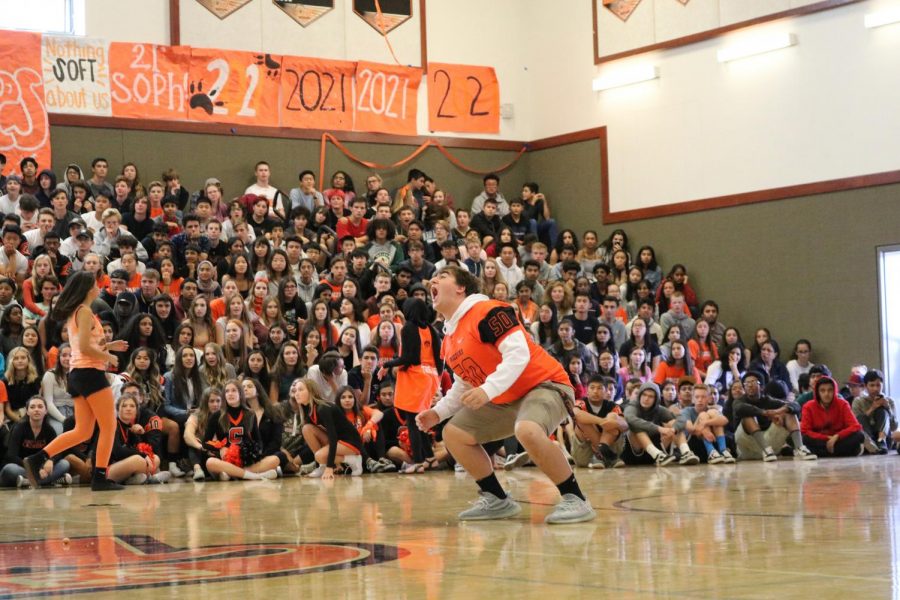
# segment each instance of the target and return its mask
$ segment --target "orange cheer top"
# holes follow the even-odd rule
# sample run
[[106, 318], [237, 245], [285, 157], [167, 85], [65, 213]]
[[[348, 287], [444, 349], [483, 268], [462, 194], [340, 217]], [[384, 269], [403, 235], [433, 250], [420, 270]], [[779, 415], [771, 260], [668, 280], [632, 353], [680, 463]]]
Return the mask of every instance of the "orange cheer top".
[[[83, 355], [79, 347], [78, 338], [78, 327], [76, 317], [78, 313], [85, 306], [81, 305], [75, 311], [69, 318], [66, 325], [71, 347], [71, 354], [70, 369], [81, 368], [91, 368], [106, 371], [107, 367], [106, 360], [98, 359]], [[99, 319], [95, 314], [91, 313], [92, 320], [90, 344], [99, 350], [105, 342], [105, 337], [102, 325]]]
[[474, 387], [481, 386], [490, 374], [495, 372], [502, 358], [498, 345], [512, 332], [521, 332], [526, 340], [530, 356], [529, 363], [514, 384], [506, 391], [491, 401], [496, 404], [510, 403], [523, 397], [531, 390], [542, 384], [551, 382], [571, 386], [568, 376], [560, 364], [538, 345], [525, 331], [509, 304], [492, 300], [477, 302], [460, 320], [454, 332], [445, 336], [442, 347], [442, 358], [455, 375]]
[[[420, 339], [420, 364], [402, 368], [397, 372], [394, 406], [402, 410], [415, 413], [424, 412], [430, 408], [434, 397], [439, 388], [439, 377], [434, 358], [433, 342], [430, 327], [419, 327], [418, 331]], [[403, 351], [401, 346], [401, 356]]]

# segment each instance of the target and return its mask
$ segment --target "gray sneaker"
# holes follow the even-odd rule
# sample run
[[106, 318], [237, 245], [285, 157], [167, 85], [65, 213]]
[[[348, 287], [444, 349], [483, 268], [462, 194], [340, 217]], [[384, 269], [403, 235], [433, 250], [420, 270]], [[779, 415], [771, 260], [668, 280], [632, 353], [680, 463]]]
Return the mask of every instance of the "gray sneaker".
[[478, 499], [472, 503], [473, 507], [459, 513], [458, 518], [463, 521], [476, 520], [490, 520], [508, 518], [518, 515], [521, 511], [521, 506], [509, 497], [504, 499], [500, 499], [488, 492], [480, 491]]
[[573, 494], [566, 494], [549, 515], [545, 519], [545, 523], [550, 524], [561, 524], [585, 522], [596, 518], [596, 513], [591, 506], [589, 501], [584, 500]]
[[592, 456], [589, 461], [587, 465], [589, 469], [598, 469], [602, 470], [606, 468], [606, 465], [603, 459], [597, 456]]
[[529, 454], [525, 451], [520, 453], [509, 456], [505, 462], [503, 468], [508, 471], [527, 465], [530, 460]]

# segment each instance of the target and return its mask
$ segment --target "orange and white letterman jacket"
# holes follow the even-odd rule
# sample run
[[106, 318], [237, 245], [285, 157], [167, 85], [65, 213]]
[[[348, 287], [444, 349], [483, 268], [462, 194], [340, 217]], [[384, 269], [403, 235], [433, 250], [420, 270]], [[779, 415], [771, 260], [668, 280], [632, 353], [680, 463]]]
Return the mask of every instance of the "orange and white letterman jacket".
[[445, 336], [442, 344], [441, 353], [446, 366], [451, 368], [455, 376], [454, 384], [447, 394], [433, 407], [443, 422], [464, 407], [460, 399], [465, 392], [479, 386], [494, 404], [504, 404], [518, 400], [540, 384], [551, 382], [570, 386], [569, 378], [560, 364], [532, 340], [516, 317], [515, 313], [509, 304], [488, 299], [485, 295], [475, 294], [465, 298], [457, 310], [444, 325]]

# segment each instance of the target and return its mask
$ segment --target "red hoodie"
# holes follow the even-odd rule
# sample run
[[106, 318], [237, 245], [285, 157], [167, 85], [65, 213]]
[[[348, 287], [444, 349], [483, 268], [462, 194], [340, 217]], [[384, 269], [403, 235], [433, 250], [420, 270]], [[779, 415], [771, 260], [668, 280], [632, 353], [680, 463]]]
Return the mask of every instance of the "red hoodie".
[[[832, 378], [823, 377], [818, 381], [811, 400], [803, 405], [801, 421], [801, 433], [811, 438], [826, 441], [835, 434], [841, 439], [853, 433], [862, 429], [853, 413], [849, 403], [837, 394], [838, 387]], [[818, 387], [822, 384], [823, 380], [831, 382], [835, 391], [835, 398], [827, 409], [818, 401]]]

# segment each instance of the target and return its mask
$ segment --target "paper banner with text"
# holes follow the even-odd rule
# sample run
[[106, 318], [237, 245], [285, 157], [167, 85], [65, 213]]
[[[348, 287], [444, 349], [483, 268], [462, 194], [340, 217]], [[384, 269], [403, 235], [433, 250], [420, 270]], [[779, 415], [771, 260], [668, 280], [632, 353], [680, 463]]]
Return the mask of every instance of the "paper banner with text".
[[188, 117], [190, 48], [162, 46], [150, 44], [113, 42], [109, 48], [111, 79], [112, 110], [115, 117], [173, 120], [184, 120]]
[[355, 130], [380, 132], [404, 135], [417, 135], [417, 95], [422, 76], [422, 69], [359, 61], [357, 65], [355, 81]]
[[55, 113], [106, 116], [111, 116], [110, 81], [108, 55], [109, 42], [99, 39], [44, 35], [42, 39], [42, 63], [45, 99], [48, 110]]
[[494, 68], [440, 63], [428, 63], [428, 86], [429, 130], [480, 133], [499, 133], [500, 121], [500, 100], [499, 85]]
[[354, 81], [356, 70], [355, 62], [285, 56], [281, 76], [281, 126], [286, 127], [304, 129], [343, 130], [352, 130], [354, 126]]
[[191, 48], [188, 118], [195, 120], [261, 126], [279, 126], [279, 96], [282, 57], [254, 52]]
[[0, 39], [0, 152], [6, 156], [11, 169], [18, 172], [18, 165], [21, 159], [28, 156], [35, 156], [40, 168], [50, 167], [51, 157], [49, 127], [45, 101], [41, 68], [41, 35], [36, 33], [4, 31]]

